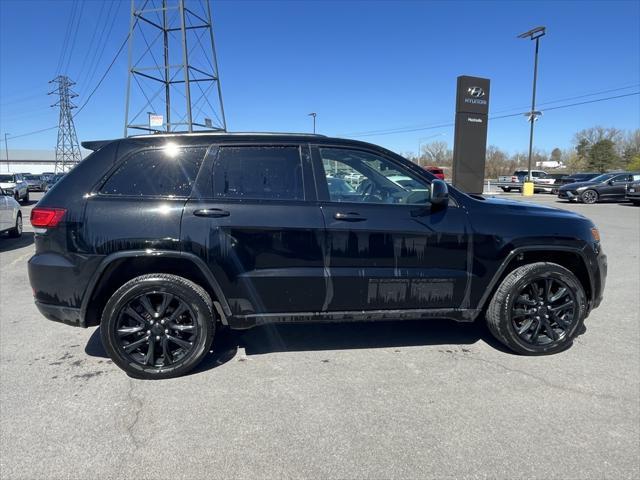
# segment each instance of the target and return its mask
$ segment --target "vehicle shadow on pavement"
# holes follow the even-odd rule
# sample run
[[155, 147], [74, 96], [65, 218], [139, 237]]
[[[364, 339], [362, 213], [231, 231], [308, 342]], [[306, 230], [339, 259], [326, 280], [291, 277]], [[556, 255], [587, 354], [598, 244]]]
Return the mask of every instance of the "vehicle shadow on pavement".
[[[216, 333], [210, 352], [193, 371], [188, 374], [188, 375], [212, 369], [225, 363], [234, 358], [237, 353], [238, 345], [234, 333], [227, 329], [219, 329]], [[109, 358], [102, 344], [100, 336], [100, 329], [99, 327], [94, 330], [85, 347], [85, 353], [90, 356], [104, 358]]]
[[6, 252], [22, 248], [34, 243], [34, 234], [31, 232], [23, 232], [22, 236], [18, 238], [10, 238], [4, 234], [0, 240], [0, 252]]
[[[257, 355], [278, 352], [297, 351], [344, 350], [357, 349], [444, 345], [471, 345], [481, 340], [500, 351], [512, 354], [490, 334], [483, 319], [470, 323], [462, 323], [441, 319], [371, 322], [264, 325], [243, 331], [234, 331], [227, 328], [218, 329], [210, 352], [189, 375], [203, 372], [223, 365], [235, 357], [239, 348], [244, 348], [246, 355]], [[85, 353], [90, 356], [108, 358], [100, 340], [100, 329], [96, 327], [85, 348]]]
[[396, 321], [310, 324], [265, 325], [237, 333], [239, 346], [245, 349], [247, 355], [287, 351], [331, 350], [440, 345], [470, 345], [482, 340], [499, 350], [506, 351], [491, 335], [482, 319], [472, 323], [462, 323], [441, 319], [405, 320]]

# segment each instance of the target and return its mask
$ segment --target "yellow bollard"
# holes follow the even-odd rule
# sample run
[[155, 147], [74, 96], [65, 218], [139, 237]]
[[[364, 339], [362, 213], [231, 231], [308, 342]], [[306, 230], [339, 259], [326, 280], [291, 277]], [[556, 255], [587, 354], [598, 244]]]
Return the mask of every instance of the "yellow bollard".
[[532, 196], [534, 193], [534, 183], [532, 182], [524, 182], [522, 191], [522, 195], [525, 196]]

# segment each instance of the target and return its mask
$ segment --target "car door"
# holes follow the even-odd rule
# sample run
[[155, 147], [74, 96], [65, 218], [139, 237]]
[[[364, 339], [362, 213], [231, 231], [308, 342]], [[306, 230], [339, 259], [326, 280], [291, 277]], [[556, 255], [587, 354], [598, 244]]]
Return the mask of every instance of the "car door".
[[324, 299], [325, 283], [321, 245], [324, 233], [324, 221], [319, 207], [315, 202], [316, 195], [311, 172], [309, 146], [289, 143], [262, 145], [255, 144], [218, 145], [211, 149], [193, 195], [185, 207], [182, 223], [182, 241], [185, 251], [203, 258], [214, 275], [234, 315], [269, 314], [318, 311]]
[[7, 229], [11, 228], [10, 220], [12, 220], [12, 209], [9, 204], [8, 198], [5, 194], [4, 190], [0, 189], [0, 231], [3, 231]]
[[[398, 160], [377, 152], [354, 148], [316, 146], [313, 150], [318, 193], [326, 227], [325, 246], [325, 264], [331, 281], [323, 310], [330, 311], [388, 310], [403, 309], [447, 309], [468, 307], [469, 275], [471, 268], [470, 229], [465, 210], [452, 199], [448, 207], [432, 208], [429, 202], [430, 177], [405, 168]], [[360, 197], [334, 195], [327, 189], [327, 176], [349, 179], [360, 179], [351, 184]], [[386, 177], [410, 177], [414, 182], [413, 188], [404, 188]]]
[[627, 184], [632, 180], [632, 176], [628, 174], [621, 174], [613, 177], [606, 182], [604, 184], [599, 190], [599, 194], [600, 198], [605, 199], [616, 199], [623, 198], [626, 193], [626, 188]]

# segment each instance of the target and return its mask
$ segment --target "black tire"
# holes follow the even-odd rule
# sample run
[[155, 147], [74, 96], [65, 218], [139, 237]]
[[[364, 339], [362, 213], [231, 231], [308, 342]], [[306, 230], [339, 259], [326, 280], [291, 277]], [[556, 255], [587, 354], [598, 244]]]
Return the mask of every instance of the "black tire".
[[[143, 379], [163, 379], [181, 376], [194, 368], [208, 352], [214, 336], [215, 320], [211, 298], [203, 288], [191, 281], [179, 276], [167, 274], [147, 274], [132, 279], [119, 288], [108, 301], [103, 312], [101, 324], [101, 337], [103, 345], [113, 362], [132, 377]], [[145, 305], [145, 301], [155, 313], [151, 314]], [[154, 307], [153, 300], [160, 298], [159, 302]], [[166, 305], [164, 298], [172, 298]], [[183, 307], [187, 309], [182, 313], [177, 313]], [[182, 356], [174, 356], [183, 351]]]
[[27, 191], [24, 198], [23, 198], [22, 202], [23, 204], [27, 204], [29, 201], [29, 192], [27, 189]]
[[558, 195], [559, 191], [559, 188], [552, 188], [551, 190], [551, 194], [556, 195]]
[[[570, 347], [575, 337], [581, 331], [586, 314], [587, 300], [582, 284], [571, 271], [557, 264], [545, 262], [539, 262], [518, 267], [507, 275], [496, 291], [488, 307], [486, 316], [489, 329], [498, 340], [513, 351], [525, 355], [541, 355], [557, 353]], [[565, 289], [567, 293], [554, 302], [543, 301], [544, 306], [539, 303], [540, 298], [522, 292], [533, 292], [533, 284], [538, 292], [541, 285], [543, 298], [548, 280], [552, 287], [547, 287], [550, 294], [554, 284], [559, 287], [554, 295], [561, 293], [561, 289]], [[529, 310], [515, 308], [526, 301], [526, 306], [535, 303]], [[568, 310], [572, 306], [571, 317], [567, 320]], [[562, 306], [560, 312], [564, 318], [556, 313]], [[568, 297], [572, 303], [570, 307], [566, 307], [569, 303]], [[566, 302], [559, 306], [557, 302]]]
[[501, 187], [503, 191], [508, 193], [509, 192], [511, 191], [511, 188], [507, 187]]
[[587, 189], [589, 190], [585, 190], [580, 196], [580, 199], [582, 203], [589, 204], [596, 204], [599, 198], [598, 192], [592, 189]]
[[9, 230], [8, 235], [12, 238], [18, 238], [22, 236], [23, 228], [22, 220], [22, 216], [20, 212], [18, 212], [16, 219], [16, 224], [14, 228]]

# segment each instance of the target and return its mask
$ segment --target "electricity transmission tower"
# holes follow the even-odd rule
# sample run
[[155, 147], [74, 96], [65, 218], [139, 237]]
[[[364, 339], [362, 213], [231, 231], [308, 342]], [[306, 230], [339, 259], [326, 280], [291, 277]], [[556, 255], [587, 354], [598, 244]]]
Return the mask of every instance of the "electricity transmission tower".
[[58, 95], [58, 101], [51, 106], [59, 106], [59, 116], [58, 135], [55, 156], [56, 163], [54, 169], [55, 173], [68, 171], [83, 159], [82, 158], [72, 115], [71, 110], [77, 107], [70, 100], [78, 95], [70, 89], [71, 86], [76, 85], [66, 76], [60, 75], [49, 82], [57, 84], [56, 88], [48, 93]]
[[131, 13], [128, 46], [129, 52], [124, 135], [128, 136], [131, 130], [140, 130], [154, 132], [165, 132], [207, 130], [226, 130], [226, 126], [213, 32], [211, 11], [209, 0], [131, 0]]

